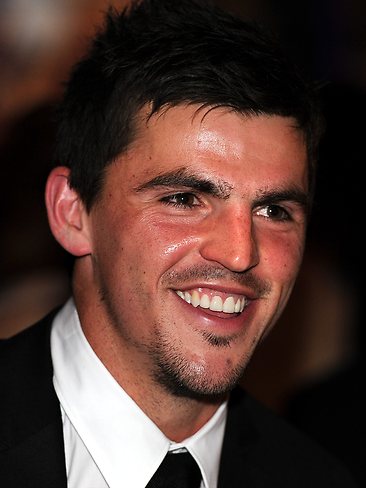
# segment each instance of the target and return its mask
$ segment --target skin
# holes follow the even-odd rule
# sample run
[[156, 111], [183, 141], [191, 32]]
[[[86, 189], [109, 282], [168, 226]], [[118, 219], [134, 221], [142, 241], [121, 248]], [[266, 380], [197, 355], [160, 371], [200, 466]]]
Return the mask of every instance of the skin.
[[[107, 168], [102, 192], [88, 214], [77, 194], [67, 185], [68, 168], [56, 168], [47, 180], [46, 197], [50, 226], [57, 240], [77, 257], [74, 274], [74, 295], [83, 330], [93, 349], [117, 381], [169, 438], [180, 441], [196, 432], [213, 414], [234, 384], [238, 382], [256, 346], [276, 322], [290, 295], [302, 260], [306, 227], [308, 189], [306, 149], [303, 136], [292, 119], [276, 116], [246, 116], [221, 108], [204, 112], [193, 106], [177, 106], [160, 113], [147, 120], [141, 117], [137, 138], [127, 151]], [[245, 297], [246, 306], [241, 313], [216, 312], [186, 303], [176, 292], [198, 290], [200, 295]]]

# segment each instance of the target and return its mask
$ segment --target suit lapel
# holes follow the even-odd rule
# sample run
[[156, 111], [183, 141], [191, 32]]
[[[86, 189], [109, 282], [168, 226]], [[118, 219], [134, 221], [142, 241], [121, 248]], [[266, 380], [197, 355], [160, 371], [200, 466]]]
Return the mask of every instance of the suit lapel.
[[0, 426], [0, 462], [1, 482], [8, 488], [67, 488], [61, 413], [58, 400], [54, 390], [52, 380], [53, 372], [50, 347], [50, 333], [54, 312], [38, 324], [26, 330], [17, 336], [1, 343], [1, 369], [8, 372], [0, 379], [1, 391], [5, 393], [5, 398], [0, 407], [0, 415], [3, 422]]
[[28, 437], [21, 443], [8, 450], [4, 455], [3, 459], [0, 463], [4, 462], [4, 468], [1, 468], [1, 482], [8, 488], [67, 488], [67, 483], [64, 458], [63, 445], [60, 441], [60, 432], [57, 423], [47, 425], [41, 430]]
[[258, 448], [260, 444], [260, 437], [258, 429], [255, 426], [255, 421], [251, 414], [250, 400], [244, 391], [238, 387], [232, 393], [229, 401], [227, 422], [226, 427], [221, 458], [219, 475], [218, 488], [260, 488], [272, 486], [270, 477], [262, 468], [260, 463], [258, 463]]

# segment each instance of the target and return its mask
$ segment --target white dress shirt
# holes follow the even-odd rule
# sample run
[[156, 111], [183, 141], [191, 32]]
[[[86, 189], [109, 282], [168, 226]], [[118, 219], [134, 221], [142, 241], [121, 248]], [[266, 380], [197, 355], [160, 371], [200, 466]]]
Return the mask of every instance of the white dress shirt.
[[203, 479], [201, 488], [216, 488], [221, 450], [226, 420], [227, 404], [222, 404], [215, 414], [196, 434], [179, 444], [171, 442], [128, 395], [115, 380], [96, 355], [83, 334], [74, 302], [71, 298], [57, 315], [54, 320], [51, 336], [51, 348], [54, 371], [54, 386], [60, 402], [64, 431], [66, 465], [69, 488], [144, 488], [169, 450], [184, 447], [191, 453], [200, 467]]

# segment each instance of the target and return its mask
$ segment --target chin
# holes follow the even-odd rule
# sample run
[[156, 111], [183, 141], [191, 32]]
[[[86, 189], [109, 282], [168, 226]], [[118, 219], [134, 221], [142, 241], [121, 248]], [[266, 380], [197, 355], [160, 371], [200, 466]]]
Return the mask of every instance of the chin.
[[165, 388], [168, 393], [177, 397], [197, 400], [212, 403], [221, 402], [232, 390], [239, 382], [243, 374], [247, 361], [235, 368], [230, 370], [225, 373], [217, 371], [217, 366], [215, 366], [215, 372], [211, 373], [202, 365], [179, 359], [181, 360], [168, 363], [166, 361], [158, 363], [158, 367], [154, 374], [154, 378], [159, 384]]

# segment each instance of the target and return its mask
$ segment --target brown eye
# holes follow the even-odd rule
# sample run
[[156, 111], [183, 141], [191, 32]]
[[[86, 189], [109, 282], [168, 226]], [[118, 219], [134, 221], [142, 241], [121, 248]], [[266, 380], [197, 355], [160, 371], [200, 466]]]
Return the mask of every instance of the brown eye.
[[289, 220], [290, 216], [288, 212], [282, 207], [278, 205], [268, 205], [257, 210], [256, 214], [272, 220], [279, 221]]
[[183, 193], [178, 193], [164, 197], [160, 200], [164, 203], [168, 205], [185, 208], [191, 208], [197, 205], [198, 205], [198, 200], [196, 196], [192, 193], [186, 192], [181, 192]]

